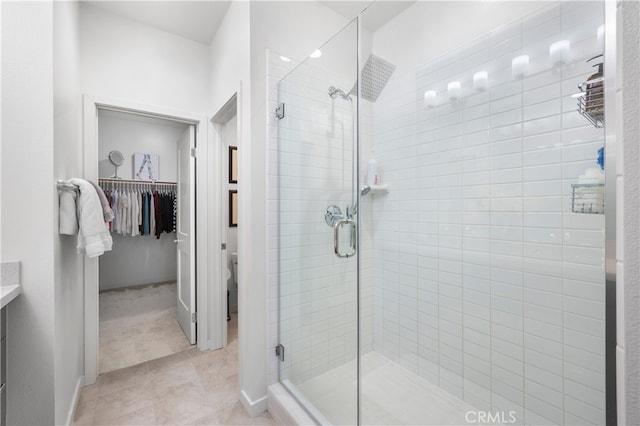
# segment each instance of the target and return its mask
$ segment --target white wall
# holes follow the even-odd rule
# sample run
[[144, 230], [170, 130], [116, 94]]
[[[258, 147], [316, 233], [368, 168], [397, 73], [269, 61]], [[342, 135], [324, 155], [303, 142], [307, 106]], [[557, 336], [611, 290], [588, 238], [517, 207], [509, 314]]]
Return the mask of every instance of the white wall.
[[118, 168], [118, 176], [123, 179], [133, 179], [134, 173], [133, 158], [135, 153], [151, 153], [159, 156], [158, 173], [158, 181], [176, 182], [177, 176], [177, 161], [176, 156], [178, 140], [188, 126], [182, 123], [130, 114], [113, 112], [106, 110], [99, 110], [99, 145], [98, 149], [99, 161], [99, 178], [108, 178], [112, 176], [115, 169], [108, 159], [108, 155], [111, 150], [118, 150], [124, 155], [124, 164]]
[[[150, 153], [158, 155], [158, 175], [160, 181], [177, 182], [177, 165], [176, 156], [178, 140], [188, 126], [185, 124], [130, 114], [99, 111], [99, 177], [106, 178], [114, 174], [114, 166], [108, 161], [108, 153], [112, 150], [119, 150], [124, 156], [125, 162], [118, 170], [118, 176], [124, 179], [133, 179], [133, 157], [135, 153]], [[176, 256], [175, 233], [162, 233], [159, 240], [154, 235], [134, 237], [112, 233], [113, 240], [113, 249], [99, 258], [99, 283], [101, 291], [138, 285], [176, 281]]]
[[[249, 18], [250, 8], [249, 2], [239, 1], [233, 1], [228, 10], [209, 47], [211, 89], [210, 94], [210, 113], [215, 114], [237, 92], [242, 88], [248, 97], [250, 87], [250, 60], [249, 56], [250, 48]], [[243, 129], [240, 134], [246, 136], [250, 130], [247, 123], [243, 123], [239, 121], [238, 125]], [[238, 109], [248, 108], [251, 100], [242, 98]]]
[[209, 105], [209, 92], [210, 64], [207, 46], [145, 25], [134, 22], [94, 7], [84, 1], [80, 6], [81, 38], [80, 48], [81, 60], [81, 80], [82, 92], [111, 98], [120, 99], [147, 105], [160, 106], [186, 112], [204, 113]]
[[[374, 149], [385, 181], [392, 187], [387, 198], [374, 201], [375, 274], [374, 348], [388, 358], [483, 410], [514, 410], [520, 422], [547, 424], [605, 423], [604, 216], [571, 213], [571, 186], [586, 169], [594, 167], [597, 149], [604, 144], [604, 134], [575, 111], [575, 86], [594, 72], [585, 60], [599, 53], [595, 32], [602, 21], [602, 3], [568, 3], [489, 33], [496, 20], [483, 17], [487, 3], [452, 3], [440, 6], [438, 18], [444, 41], [454, 37], [458, 44], [454, 51], [439, 43], [426, 44], [414, 54], [390, 46], [415, 47], [414, 41], [432, 29], [425, 23], [431, 3], [417, 3], [374, 35], [373, 51], [400, 66], [374, 106]], [[563, 38], [571, 41], [571, 62], [554, 70], [549, 62], [548, 45]], [[531, 74], [522, 80], [513, 80], [510, 59], [520, 54], [530, 54]], [[483, 68], [489, 72], [490, 89], [476, 94], [471, 84], [472, 73]], [[462, 81], [463, 101], [450, 102], [446, 93], [447, 82]], [[466, 29], [459, 17], [469, 12], [487, 26], [483, 36], [478, 27]], [[438, 106], [428, 109], [422, 100], [425, 90], [437, 90]], [[500, 5], [504, 18], [523, 12], [521, 4]], [[422, 25], [426, 29], [420, 34], [404, 32]], [[385, 49], [378, 52], [378, 40]]]
[[18, 260], [22, 262], [22, 277], [23, 293], [8, 306], [7, 401], [7, 424], [18, 425], [46, 425], [55, 423], [54, 386], [55, 357], [54, 352], [55, 328], [54, 303], [56, 299], [54, 253], [54, 235], [57, 230], [54, 211], [57, 197], [54, 176], [54, 116], [53, 89], [53, 3], [2, 2], [2, 178], [2, 238], [1, 245], [3, 261]]
[[[250, 116], [251, 112], [250, 87], [250, 35], [249, 31], [250, 19], [250, 2], [235, 1], [230, 4], [225, 17], [211, 43], [209, 52], [211, 64], [211, 102], [208, 116], [213, 117], [237, 92], [237, 122], [240, 173], [238, 186], [239, 194], [239, 206], [240, 214], [238, 232], [238, 254], [244, 265], [239, 273], [239, 281], [249, 283], [251, 267], [249, 258], [244, 255], [243, 245], [247, 247], [250, 240], [245, 224], [249, 223], [250, 212], [244, 211], [244, 200], [251, 195], [245, 185], [250, 175], [250, 170], [242, 167], [246, 154], [243, 142], [251, 140]], [[238, 342], [239, 350], [238, 370], [239, 382], [239, 398], [245, 407], [255, 415], [264, 410], [254, 402], [262, 397], [263, 393], [253, 393], [251, 383], [256, 380], [259, 384], [261, 379], [245, 370], [247, 366], [255, 363], [255, 349], [253, 353], [246, 331], [255, 327], [255, 317], [245, 301], [254, 298], [248, 284], [239, 288]], [[224, 201], [209, 199], [210, 208], [221, 210], [225, 205]], [[209, 168], [209, 182], [216, 182], [219, 178], [219, 171]], [[210, 229], [217, 229], [220, 223], [217, 215], [211, 215]], [[213, 143], [213, 132], [209, 143]], [[257, 316], [258, 322], [263, 318]]]
[[[76, 237], [64, 236], [56, 234], [54, 240], [55, 302], [54, 308], [55, 316], [55, 424], [64, 424], [70, 421], [84, 369], [83, 334], [83, 258], [76, 253]], [[82, 175], [81, 152], [81, 100], [79, 84], [79, 2], [54, 2], [53, 7], [53, 19], [54, 133], [54, 178], [65, 179]], [[55, 228], [58, 221], [57, 202], [53, 210]]]
[[617, 74], [616, 113], [623, 118], [617, 123], [616, 136], [619, 146], [617, 152], [617, 218], [616, 253], [618, 261], [617, 266], [617, 346], [616, 350], [617, 372], [618, 424], [640, 424], [640, 390], [638, 378], [640, 374], [640, 330], [638, 326], [639, 317], [640, 293], [639, 279], [640, 273], [639, 251], [640, 231], [639, 217], [636, 212], [640, 206], [638, 195], [640, 188], [640, 155], [637, 142], [640, 137], [638, 94], [640, 87], [637, 77], [640, 70], [640, 35], [638, 31], [640, 27], [640, 9], [637, 2], [619, 1], [617, 5]]
[[[419, 1], [395, 17], [391, 22], [383, 26], [374, 33], [374, 51], [384, 59], [401, 67], [415, 67], [434, 57], [466, 44], [490, 30], [511, 22], [535, 10], [548, 6], [552, 2], [530, 1], [511, 2], [507, 8], [504, 2], [482, 2], [470, 1], [464, 3], [464, 12], [456, 16], [451, 16], [452, 5], [445, 2]], [[452, 32], [452, 25], [458, 26], [464, 30]], [[368, 12], [364, 11], [363, 18], [366, 22]]]

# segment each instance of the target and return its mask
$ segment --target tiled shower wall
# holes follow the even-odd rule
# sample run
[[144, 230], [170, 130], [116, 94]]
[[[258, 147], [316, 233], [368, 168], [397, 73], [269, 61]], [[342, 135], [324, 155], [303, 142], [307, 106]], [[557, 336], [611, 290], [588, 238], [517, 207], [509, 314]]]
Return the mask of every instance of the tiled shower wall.
[[[338, 259], [333, 252], [333, 230], [324, 222], [324, 211], [331, 204], [337, 205], [344, 211], [351, 202], [352, 144], [352, 109], [349, 103], [341, 99], [332, 100], [328, 94], [328, 86], [336, 86], [348, 91], [353, 83], [355, 71], [346, 76], [308, 61], [287, 75], [294, 66], [282, 60], [280, 55], [268, 52], [269, 74], [269, 148], [268, 152], [269, 252], [268, 258], [269, 298], [268, 303], [270, 339], [267, 350], [269, 363], [269, 384], [278, 381], [278, 366], [281, 370], [280, 378], [297, 385], [357, 358], [358, 336], [356, 258]], [[368, 351], [372, 346], [372, 248], [370, 224], [361, 231], [361, 277], [367, 281], [360, 289], [362, 334], [366, 337]], [[279, 343], [285, 344], [285, 362], [279, 363], [273, 355], [273, 347]], [[272, 113], [279, 102], [285, 102], [286, 117], [280, 121]], [[361, 149], [370, 152], [371, 130], [362, 135]], [[366, 128], [371, 129], [371, 105], [362, 115]], [[362, 200], [361, 212], [371, 211], [371, 200]], [[349, 243], [345, 233], [341, 246], [344, 251]], [[352, 44], [343, 48], [355, 52], [355, 36]], [[325, 56], [332, 52], [329, 48], [323, 48]]]
[[[400, 66], [374, 106], [373, 156], [378, 160], [384, 182], [390, 185], [390, 194], [373, 199], [372, 220], [374, 256], [374, 350], [481, 409], [516, 411], [519, 423], [560, 424], [605, 424], [605, 393], [604, 216], [571, 213], [571, 186], [586, 169], [596, 167], [597, 149], [604, 144], [604, 134], [576, 112], [577, 85], [596, 71], [585, 60], [602, 52], [596, 30], [603, 22], [603, 5], [599, 2], [568, 2], [485, 35], [472, 44], [439, 58], [425, 58], [425, 65], [416, 70]], [[560, 40], [570, 40], [570, 61], [562, 65], [551, 65], [548, 46]], [[531, 61], [525, 78], [512, 76], [512, 58], [527, 54]], [[487, 70], [489, 89], [481, 92], [473, 89], [473, 73]], [[461, 81], [461, 99], [449, 100], [447, 83]], [[437, 91], [437, 104], [431, 108], [422, 99], [426, 90]]]

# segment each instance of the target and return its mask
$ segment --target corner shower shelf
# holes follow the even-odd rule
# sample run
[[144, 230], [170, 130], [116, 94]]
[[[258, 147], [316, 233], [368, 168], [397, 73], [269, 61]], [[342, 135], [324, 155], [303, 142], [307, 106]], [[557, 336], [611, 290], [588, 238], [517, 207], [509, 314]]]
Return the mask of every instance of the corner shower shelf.
[[371, 192], [373, 195], [378, 194], [387, 194], [389, 191], [389, 185], [387, 184], [383, 184], [379, 185], [375, 185], [371, 186]]
[[586, 184], [572, 184], [572, 213], [593, 214], [604, 214], [604, 184], [598, 183], [588, 183]]

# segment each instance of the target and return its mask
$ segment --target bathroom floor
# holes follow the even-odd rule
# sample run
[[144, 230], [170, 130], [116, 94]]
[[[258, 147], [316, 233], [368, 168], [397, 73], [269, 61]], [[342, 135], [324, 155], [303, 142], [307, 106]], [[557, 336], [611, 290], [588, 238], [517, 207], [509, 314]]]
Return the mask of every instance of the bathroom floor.
[[186, 350], [192, 347], [176, 320], [176, 283], [165, 283], [154, 285], [106, 291], [99, 294], [99, 373], [104, 373], [135, 365]]
[[[416, 424], [427, 425], [460, 425], [468, 423], [464, 416], [470, 411], [478, 411], [475, 407], [450, 394], [444, 390], [375, 352], [369, 352], [362, 357], [361, 406], [361, 423], [369, 425]], [[313, 404], [326, 418], [331, 424], [338, 425], [351, 424], [355, 423], [356, 367], [354, 360], [297, 386], [307, 400]]]
[[228, 324], [228, 346], [221, 350], [201, 352], [194, 348], [165, 357], [101, 375], [97, 383], [82, 389], [73, 425], [167, 425], [171, 424], [210, 425], [275, 425], [267, 411], [256, 418], [250, 418], [238, 400], [237, 351], [237, 314], [232, 314], [232, 319]]

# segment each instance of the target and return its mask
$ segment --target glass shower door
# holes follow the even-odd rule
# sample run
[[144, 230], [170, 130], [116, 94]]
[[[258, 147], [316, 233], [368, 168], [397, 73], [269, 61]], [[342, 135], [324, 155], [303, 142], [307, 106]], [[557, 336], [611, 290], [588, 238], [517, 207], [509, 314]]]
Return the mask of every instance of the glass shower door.
[[278, 91], [279, 100], [284, 116], [278, 121], [279, 203], [279, 316], [280, 338], [284, 358], [280, 364], [280, 380], [318, 422], [336, 424], [357, 424], [358, 305], [357, 274], [357, 180], [356, 176], [357, 116], [356, 96], [350, 94], [357, 80], [357, 22], [353, 21], [279, 82]]

